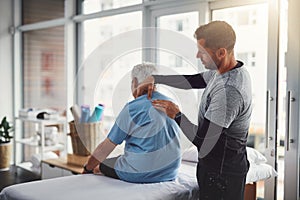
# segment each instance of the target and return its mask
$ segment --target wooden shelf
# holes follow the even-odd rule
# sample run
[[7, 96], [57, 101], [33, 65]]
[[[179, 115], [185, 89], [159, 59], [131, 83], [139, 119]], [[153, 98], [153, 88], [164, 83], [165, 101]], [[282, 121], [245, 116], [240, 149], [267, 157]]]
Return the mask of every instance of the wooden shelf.
[[65, 158], [59, 158], [55, 159], [51, 159], [43, 160], [42, 162], [50, 165], [51, 167], [51, 165], [57, 167], [70, 171], [75, 174], [81, 174], [83, 170], [83, 167], [81, 166], [70, 164], [67, 163], [67, 159]]

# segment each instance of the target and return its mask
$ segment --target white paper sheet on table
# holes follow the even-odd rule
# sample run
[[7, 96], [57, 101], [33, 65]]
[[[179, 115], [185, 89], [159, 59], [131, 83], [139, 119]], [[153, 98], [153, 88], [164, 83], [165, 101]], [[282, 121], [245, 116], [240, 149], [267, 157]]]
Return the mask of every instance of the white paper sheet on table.
[[[99, 175], [79, 175], [63, 177], [14, 185], [3, 189], [0, 195], [0, 200], [72, 200], [95, 199], [99, 199], [104, 200], [108, 199], [137, 200], [174, 200], [178, 199], [191, 200], [197, 199], [199, 190], [196, 178], [196, 167], [197, 163], [182, 161], [178, 176], [178, 178], [174, 181], [149, 184], [142, 184], [130, 183]], [[255, 182], [260, 180], [264, 180], [276, 175], [276, 171], [269, 165], [263, 163], [261, 164], [252, 164], [247, 175], [246, 183]]]
[[130, 183], [98, 175], [78, 175], [51, 179], [20, 184], [15, 185], [5, 188], [0, 195], [0, 200], [70, 200], [97, 199], [111, 199], [134, 200], [168, 200], [181, 199], [192, 200], [198, 198], [198, 187], [195, 175], [195, 163], [183, 163], [181, 166], [178, 178], [174, 181], [149, 184], [140, 184]]

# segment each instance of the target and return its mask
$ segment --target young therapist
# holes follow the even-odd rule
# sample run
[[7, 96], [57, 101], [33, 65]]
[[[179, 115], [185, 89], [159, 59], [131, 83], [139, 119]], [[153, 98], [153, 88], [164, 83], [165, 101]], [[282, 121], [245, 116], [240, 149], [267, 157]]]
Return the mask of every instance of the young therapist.
[[249, 164], [246, 153], [246, 144], [250, 121], [252, 106], [252, 101], [251, 82], [249, 74], [241, 61], [237, 61], [234, 56], [234, 47], [236, 39], [235, 32], [229, 24], [223, 21], [214, 21], [201, 26], [195, 31], [195, 36], [198, 46], [197, 58], [201, 60], [203, 64], [208, 71], [202, 73], [191, 75], [177, 75], [163, 76], [155, 75], [146, 79], [138, 92], [148, 89], [148, 98], [151, 98], [151, 93], [154, 83], [164, 84], [178, 88], [187, 89], [204, 89], [199, 108], [198, 120], [198, 124], [191, 123], [184, 113], [179, 110], [178, 106], [171, 102], [166, 100], [153, 100], [153, 105], [158, 109], [165, 112], [170, 118], [175, 120], [189, 140], [197, 147], [199, 152], [197, 170], [197, 178], [200, 190], [200, 200], [204, 199], [217, 200], [221, 199], [226, 200], [243, 200], [246, 177], [249, 168]]

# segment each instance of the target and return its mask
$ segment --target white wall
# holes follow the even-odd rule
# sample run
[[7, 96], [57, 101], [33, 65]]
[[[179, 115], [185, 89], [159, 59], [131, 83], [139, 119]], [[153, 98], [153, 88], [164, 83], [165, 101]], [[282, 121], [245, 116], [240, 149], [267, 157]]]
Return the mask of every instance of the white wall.
[[13, 71], [12, 60], [12, 38], [9, 32], [9, 28], [12, 24], [12, 0], [0, 0], [0, 20], [1, 18], [0, 25], [0, 120], [4, 116], [8, 116], [9, 121], [13, 121], [13, 80], [12, 75]]

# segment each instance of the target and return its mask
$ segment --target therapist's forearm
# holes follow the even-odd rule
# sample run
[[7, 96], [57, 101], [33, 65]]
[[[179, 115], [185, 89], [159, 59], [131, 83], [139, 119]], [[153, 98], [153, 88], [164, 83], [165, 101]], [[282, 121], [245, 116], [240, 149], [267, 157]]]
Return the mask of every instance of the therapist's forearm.
[[154, 79], [155, 79], [155, 83], [168, 85], [169, 86], [181, 89], [199, 89], [204, 88], [206, 87], [206, 83], [201, 73], [200, 74], [188, 75], [153, 75]]
[[198, 126], [194, 124], [182, 113], [181, 114], [179, 118], [175, 118], [176, 123], [179, 125], [182, 131], [188, 139], [192, 142], [193, 142], [197, 134], [198, 128]]
[[205, 139], [209, 139], [216, 142], [225, 128], [222, 127], [204, 118], [200, 126], [195, 125], [191, 122], [189, 120], [184, 114], [181, 114], [179, 118], [175, 119], [176, 122], [180, 127], [185, 135], [193, 144], [199, 148], [201, 148], [202, 145]]

